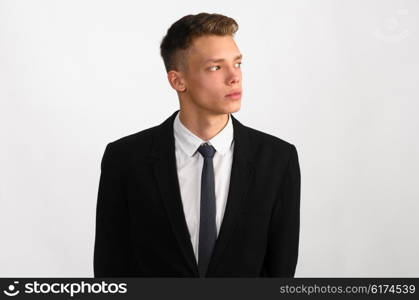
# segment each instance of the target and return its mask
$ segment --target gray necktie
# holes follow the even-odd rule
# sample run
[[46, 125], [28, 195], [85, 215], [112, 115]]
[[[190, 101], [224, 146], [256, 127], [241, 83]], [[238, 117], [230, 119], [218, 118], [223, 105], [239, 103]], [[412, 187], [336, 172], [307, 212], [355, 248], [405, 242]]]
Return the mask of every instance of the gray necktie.
[[216, 221], [216, 212], [215, 191], [214, 178], [213, 157], [216, 151], [212, 145], [204, 144], [199, 147], [198, 151], [204, 158], [201, 181], [201, 192], [200, 215], [199, 241], [198, 252], [198, 266], [200, 277], [205, 277], [208, 266], [210, 260], [217, 236]]

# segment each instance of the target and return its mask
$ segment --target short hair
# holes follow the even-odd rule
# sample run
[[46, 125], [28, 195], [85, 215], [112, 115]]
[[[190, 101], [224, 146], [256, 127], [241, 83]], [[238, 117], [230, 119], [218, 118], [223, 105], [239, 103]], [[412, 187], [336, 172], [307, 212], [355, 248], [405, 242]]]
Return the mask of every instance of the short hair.
[[186, 69], [186, 60], [187, 50], [190, 46], [195, 38], [206, 35], [214, 35], [223, 36], [227, 35], [234, 36], [239, 27], [236, 21], [229, 17], [219, 14], [200, 13], [195, 15], [186, 15], [171, 25], [167, 32], [166, 36], [162, 40], [160, 47], [160, 53], [163, 59], [166, 71]]

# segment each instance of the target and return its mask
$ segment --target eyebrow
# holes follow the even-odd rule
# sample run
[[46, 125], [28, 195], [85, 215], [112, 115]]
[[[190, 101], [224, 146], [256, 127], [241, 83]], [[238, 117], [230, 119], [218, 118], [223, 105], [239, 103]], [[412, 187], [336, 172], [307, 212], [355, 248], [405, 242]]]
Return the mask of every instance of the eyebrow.
[[[209, 62], [217, 63], [218, 62], [222, 62], [226, 60], [222, 58], [218, 58], [220, 59], [209, 59], [203, 62], [205, 63], [203, 64], [207, 64]], [[237, 56], [234, 59], [234, 61], [241, 59], [242, 59], [243, 55], [241, 54]]]

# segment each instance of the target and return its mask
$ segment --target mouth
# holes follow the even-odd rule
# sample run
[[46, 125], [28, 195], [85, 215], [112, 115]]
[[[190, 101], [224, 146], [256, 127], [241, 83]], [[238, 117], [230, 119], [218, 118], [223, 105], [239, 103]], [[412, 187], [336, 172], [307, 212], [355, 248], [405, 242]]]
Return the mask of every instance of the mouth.
[[230, 93], [225, 96], [225, 97], [229, 98], [236, 99], [240, 98], [242, 93], [240, 92], [242, 91], [237, 91]]

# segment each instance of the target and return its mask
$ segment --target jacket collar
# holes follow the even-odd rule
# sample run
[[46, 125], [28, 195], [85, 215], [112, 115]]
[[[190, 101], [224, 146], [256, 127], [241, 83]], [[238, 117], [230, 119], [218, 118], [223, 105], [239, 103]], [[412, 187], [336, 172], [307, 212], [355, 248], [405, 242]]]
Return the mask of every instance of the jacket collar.
[[222, 155], [226, 154], [231, 147], [233, 140], [233, 127], [231, 115], [229, 114], [227, 123], [218, 134], [213, 137], [207, 141], [202, 140], [201, 138], [197, 136], [182, 124], [179, 117], [179, 113], [177, 113], [173, 123], [174, 131], [176, 149], [179, 145], [179, 147], [187, 156], [192, 157], [203, 143], [207, 142], [212, 145], [219, 154]]

